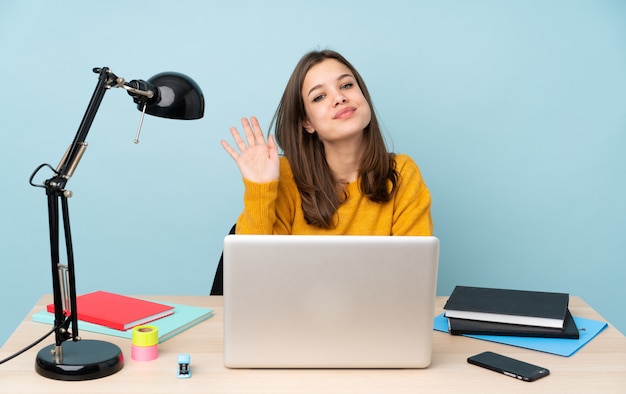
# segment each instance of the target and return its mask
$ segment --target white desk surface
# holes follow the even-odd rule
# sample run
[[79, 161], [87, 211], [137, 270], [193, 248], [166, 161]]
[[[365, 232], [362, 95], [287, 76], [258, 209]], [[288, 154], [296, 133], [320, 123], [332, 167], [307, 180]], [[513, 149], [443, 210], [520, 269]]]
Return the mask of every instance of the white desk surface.
[[[0, 393], [199, 393], [359, 393], [508, 393], [626, 393], [626, 338], [611, 325], [572, 357], [564, 357], [433, 331], [433, 359], [430, 367], [422, 370], [415, 369], [369, 370], [282, 369], [238, 370], [225, 368], [222, 361], [223, 319], [222, 297], [196, 296], [140, 296], [149, 299], [213, 308], [216, 314], [208, 320], [159, 345], [159, 356], [157, 360], [145, 362], [134, 361], [130, 357], [131, 340], [80, 331], [83, 339], [101, 339], [118, 344], [125, 355], [125, 366], [120, 372], [105, 378], [79, 382], [56, 381], [42, 377], [35, 372], [34, 363], [38, 351], [53, 342], [53, 335], [27, 352], [0, 366]], [[466, 363], [467, 357], [488, 350], [500, 353], [548, 368], [551, 375], [535, 382], [523, 382]], [[31, 321], [31, 314], [40, 311], [51, 301], [51, 296], [43, 296], [0, 350], [0, 360], [25, 347], [49, 330], [51, 326]], [[571, 297], [570, 308], [572, 315], [606, 321], [578, 297]], [[181, 353], [190, 353], [192, 377], [188, 379], [177, 379], [177, 356]], [[442, 313], [446, 297], [438, 297], [433, 316]]]

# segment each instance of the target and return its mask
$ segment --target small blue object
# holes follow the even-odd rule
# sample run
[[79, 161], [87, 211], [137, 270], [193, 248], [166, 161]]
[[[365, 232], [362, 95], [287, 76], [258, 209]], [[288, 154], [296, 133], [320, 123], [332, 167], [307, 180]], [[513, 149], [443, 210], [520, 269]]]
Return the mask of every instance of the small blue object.
[[190, 356], [187, 354], [179, 354], [178, 357], [178, 361], [179, 367], [177, 377], [180, 379], [186, 379], [191, 377], [191, 372], [189, 364], [190, 364]]

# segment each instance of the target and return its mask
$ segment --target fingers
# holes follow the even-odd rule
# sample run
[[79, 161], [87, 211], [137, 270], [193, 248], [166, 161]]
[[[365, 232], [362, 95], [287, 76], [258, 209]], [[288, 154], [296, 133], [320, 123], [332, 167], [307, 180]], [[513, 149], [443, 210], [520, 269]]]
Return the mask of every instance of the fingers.
[[[266, 142], [261, 128], [257, 118], [252, 116], [250, 121], [246, 118], [242, 118], [241, 120], [243, 128], [243, 137], [235, 127], [231, 127], [230, 131], [236, 146], [240, 152], [244, 152], [247, 148], [257, 146], [265, 146]], [[222, 146], [228, 151], [227, 146], [235, 150], [222, 140]]]
[[230, 132], [236, 145], [240, 152], [244, 151], [250, 144], [249, 139], [247, 145], [246, 143], [243, 139], [239, 133], [239, 131], [234, 127], [230, 127]]
[[[252, 146], [256, 145], [255, 137], [250, 125], [250, 124], [247, 118], [242, 118], [241, 121], [243, 127], [244, 135], [246, 140], [247, 146]], [[231, 128], [231, 135], [233, 132], [233, 128]], [[233, 137], [235, 137], [234, 135], [233, 133]]]
[[265, 138], [264, 138], [262, 130], [257, 118], [253, 116], [251, 119], [253, 131], [255, 138], [256, 143], [259, 144], [265, 144]]
[[222, 146], [231, 157], [232, 158], [236, 161], [238, 159], [239, 155], [237, 151], [232, 147], [228, 143], [227, 141], [223, 140], [220, 141], [220, 142]]
[[234, 143], [230, 144], [225, 140], [220, 141], [221, 145], [236, 163], [243, 177], [254, 182], [267, 182], [278, 179], [279, 171], [279, 161], [278, 146], [273, 135], [269, 135], [266, 141], [259, 123], [257, 117], [251, 117], [250, 119], [242, 118], [243, 134], [235, 127], [231, 127], [230, 130]]
[[278, 147], [275, 141], [274, 135], [269, 135], [268, 138], [268, 150], [271, 158], [277, 157], [278, 155]]
[[265, 139], [261, 128], [257, 118], [253, 116], [249, 121], [246, 117], [241, 120], [246, 140], [248, 146], [263, 145], [265, 144]]
[[273, 137], [270, 135], [266, 143], [261, 127], [257, 118], [253, 116], [249, 120], [246, 118], [242, 118], [241, 121], [243, 129], [243, 134], [235, 127], [230, 127], [230, 132], [234, 141], [234, 145], [229, 144], [226, 140], [220, 140], [221, 145], [232, 158], [236, 161], [245, 153], [252, 150], [252, 148], [260, 148], [266, 152], [270, 157], [277, 153], [278, 149]]

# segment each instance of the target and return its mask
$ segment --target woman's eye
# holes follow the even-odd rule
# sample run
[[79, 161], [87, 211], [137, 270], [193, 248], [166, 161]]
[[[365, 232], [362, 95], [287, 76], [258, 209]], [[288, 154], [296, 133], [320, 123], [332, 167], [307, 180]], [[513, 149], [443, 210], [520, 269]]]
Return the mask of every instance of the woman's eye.
[[344, 89], [348, 89], [352, 87], [353, 85], [353, 83], [349, 82], [351, 83], [348, 83], [341, 85], [341, 88]]
[[318, 102], [322, 100], [322, 99], [326, 96], [322, 94], [320, 95], [319, 95], [313, 98], [313, 102]]

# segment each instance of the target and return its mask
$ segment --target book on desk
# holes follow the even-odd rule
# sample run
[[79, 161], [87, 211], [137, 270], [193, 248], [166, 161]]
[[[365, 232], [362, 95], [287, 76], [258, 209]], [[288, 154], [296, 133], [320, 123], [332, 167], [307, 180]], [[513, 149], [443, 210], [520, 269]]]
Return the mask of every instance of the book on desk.
[[480, 321], [454, 318], [448, 318], [449, 334], [456, 335], [468, 334], [487, 335], [516, 336], [525, 337], [537, 337], [556, 338], [579, 339], [579, 330], [572, 316], [568, 311], [563, 329], [512, 324]]
[[[104, 326], [122, 331], [157, 320], [174, 313], [174, 308], [164, 304], [104, 291], [97, 291], [89, 293], [83, 294], [76, 298], [76, 307], [78, 320]], [[51, 313], [55, 313], [55, 308], [54, 304], [48, 304], [46, 310]], [[67, 311], [63, 312], [67, 317]]]
[[544, 337], [577, 339], [579, 335], [578, 328], [568, 309], [569, 294], [563, 293], [545, 292], [461, 286], [456, 286], [444, 307], [451, 334], [473, 334]]
[[[210, 308], [206, 308], [166, 302], [157, 302], [172, 310], [173, 313], [148, 323], [157, 327], [158, 331], [158, 342], [161, 343], [213, 316], [213, 310]], [[120, 330], [95, 323], [79, 320], [78, 329], [80, 330], [132, 339], [132, 329]], [[43, 310], [32, 315], [32, 321], [52, 325], [55, 317], [53, 313]]]

